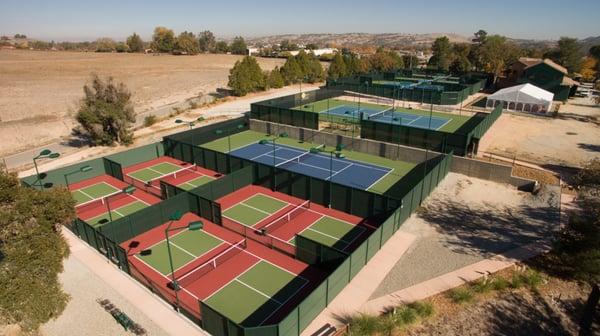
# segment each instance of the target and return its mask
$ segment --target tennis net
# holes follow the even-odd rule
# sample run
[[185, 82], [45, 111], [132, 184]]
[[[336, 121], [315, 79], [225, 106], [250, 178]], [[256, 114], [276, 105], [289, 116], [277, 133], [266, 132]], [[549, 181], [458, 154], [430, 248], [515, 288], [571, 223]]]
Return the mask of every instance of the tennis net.
[[368, 118], [369, 120], [378, 118], [384, 116], [389, 116], [393, 115], [394, 110], [394, 106], [379, 112], [368, 115]]
[[263, 234], [268, 234], [280, 228], [284, 225], [308, 210], [310, 207], [310, 200], [307, 200], [282, 216], [272, 221], [260, 229]]
[[130, 175], [124, 175], [124, 181], [132, 185], [145, 191], [153, 194], [159, 197], [162, 197], [162, 194], [160, 186], [160, 180], [172, 180], [176, 179], [180, 177], [188, 176], [192, 174], [200, 176], [204, 174], [199, 173], [196, 165], [191, 165], [191, 166], [183, 168], [174, 172], [163, 175], [158, 177], [151, 180], [145, 181], [138, 179]]
[[[128, 197], [128, 195], [120, 190], [118, 190], [110, 194], [96, 199], [95, 199], [76, 205], [75, 208], [78, 213], [82, 213], [87, 211], [93, 209], [103, 206], [105, 206], [108, 198], [111, 198], [111, 201]], [[117, 195], [122, 195], [118, 198]]]
[[320, 145], [320, 146], [313, 148], [309, 151], [305, 152], [300, 155], [284, 161], [275, 165], [275, 167], [279, 167], [289, 163], [300, 163], [302, 158], [304, 158], [307, 156], [317, 154], [324, 146], [325, 145]]
[[229, 247], [225, 250], [210, 260], [182, 276], [177, 281], [181, 286], [185, 286], [189, 285], [198, 280], [205, 275], [223, 263], [239, 253], [247, 247], [246, 239], [245, 239]]

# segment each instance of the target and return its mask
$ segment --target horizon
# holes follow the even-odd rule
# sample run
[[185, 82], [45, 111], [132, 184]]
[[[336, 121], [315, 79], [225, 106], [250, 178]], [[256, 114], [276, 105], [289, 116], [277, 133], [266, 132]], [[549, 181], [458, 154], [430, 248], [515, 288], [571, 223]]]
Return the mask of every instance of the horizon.
[[[298, 4], [280, 4], [272, 0], [265, 0], [252, 4], [235, 0], [227, 4], [199, 3], [188, 0], [175, 0], [168, 4], [152, 1], [146, 2], [135, 0], [123, 4], [113, 0], [107, 0], [101, 4], [59, 0], [49, 3], [37, 0], [24, 3], [10, 0], [3, 4], [0, 14], [0, 35], [26, 34], [28, 38], [50, 41], [91, 41], [104, 37], [122, 40], [135, 31], [146, 41], [151, 38], [154, 27], [163, 26], [174, 30], [176, 34], [186, 30], [195, 33], [210, 29], [219, 39], [229, 39], [237, 35], [247, 38], [284, 35], [365, 33], [370, 34], [456, 34], [468, 38], [481, 28], [491, 34], [499, 34], [515, 39], [540, 40], [558, 40], [562, 35], [582, 39], [600, 35], [600, 26], [594, 16], [600, 9], [600, 2], [585, 0], [566, 3], [555, 1], [532, 1], [525, 3], [512, 0], [482, 5], [474, 0], [450, 3], [439, 0], [433, 0], [426, 4], [404, 4], [386, 0], [370, 3], [336, 0], [325, 3], [308, 0]], [[334, 18], [332, 12], [339, 13]], [[557, 24], [573, 22], [577, 24]]]

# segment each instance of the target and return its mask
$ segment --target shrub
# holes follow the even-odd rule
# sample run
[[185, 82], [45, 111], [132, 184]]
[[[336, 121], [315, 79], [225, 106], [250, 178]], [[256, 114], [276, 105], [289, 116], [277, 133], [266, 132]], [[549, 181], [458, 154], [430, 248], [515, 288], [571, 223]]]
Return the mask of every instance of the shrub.
[[523, 278], [519, 272], [514, 272], [511, 278], [510, 285], [510, 287], [514, 289], [517, 289], [523, 286], [525, 283]]
[[472, 289], [476, 292], [479, 293], [486, 293], [493, 289], [493, 280], [488, 278], [483, 278], [475, 281], [471, 284]]
[[402, 306], [398, 308], [397, 309], [394, 314], [399, 325], [408, 325], [414, 323], [418, 317], [416, 311], [412, 308], [408, 306]]
[[528, 270], [522, 274], [523, 281], [532, 289], [537, 289], [538, 286], [544, 281], [544, 277], [543, 276], [540, 272], [533, 270]]
[[157, 121], [157, 117], [154, 115], [149, 115], [144, 118], [144, 126], [147, 127], [148, 127], [156, 123]]
[[358, 336], [367, 335], [371, 335], [377, 332], [379, 328], [379, 317], [366, 314], [358, 314], [350, 318], [349, 327], [349, 335], [354, 335]]
[[432, 315], [434, 311], [433, 305], [429, 302], [427, 301], [416, 301], [414, 302], [409, 304], [408, 307], [414, 310], [418, 316], [422, 318], [426, 318]]
[[467, 288], [461, 287], [460, 288], [456, 288], [451, 290], [449, 293], [449, 298], [454, 302], [460, 304], [466, 303], [472, 301], [473, 297], [473, 294], [471, 290]]
[[251, 92], [261, 91], [266, 89], [266, 79], [258, 63], [254, 57], [246, 56], [241, 61], [237, 61], [234, 66], [230, 71], [228, 86], [232, 89], [234, 95], [239, 96], [244, 96]]
[[497, 277], [493, 279], [492, 284], [492, 288], [497, 291], [500, 291], [505, 289], [509, 287], [510, 286], [510, 282], [506, 279], [501, 277]]

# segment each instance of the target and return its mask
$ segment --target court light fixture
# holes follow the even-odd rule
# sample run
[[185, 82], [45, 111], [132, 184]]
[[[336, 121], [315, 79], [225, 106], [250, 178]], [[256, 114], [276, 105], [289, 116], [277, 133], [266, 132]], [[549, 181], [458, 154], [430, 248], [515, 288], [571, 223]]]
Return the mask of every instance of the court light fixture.
[[33, 157], [33, 161], [36, 173], [37, 181], [40, 185], [40, 189], [44, 189], [44, 185], [41, 180], [42, 180], [37, 164], [37, 160], [40, 159], [44, 158], [55, 159], [59, 157], [60, 157], [60, 153], [56, 152], [53, 152], [49, 149], [42, 149], [37, 156]]
[[88, 165], [83, 165], [85, 166], [82, 166], [78, 169], [74, 171], [70, 172], [64, 174], [65, 184], [68, 189], [69, 185], [68, 176], [79, 173], [84, 173], [92, 171], [93, 169], [92, 167]]

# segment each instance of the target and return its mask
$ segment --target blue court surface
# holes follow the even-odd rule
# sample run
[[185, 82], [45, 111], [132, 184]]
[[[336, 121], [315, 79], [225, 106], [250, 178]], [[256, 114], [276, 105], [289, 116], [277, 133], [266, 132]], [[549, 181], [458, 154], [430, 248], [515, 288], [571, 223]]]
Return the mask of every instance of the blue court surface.
[[383, 123], [393, 124], [419, 128], [425, 129], [438, 130], [447, 124], [452, 119], [432, 116], [431, 117], [427, 116], [417, 115], [408, 113], [392, 112], [388, 112], [381, 114], [377, 115], [372, 118], [369, 118], [370, 120]]
[[[331, 161], [329, 153], [313, 153], [300, 149], [283, 145], [276, 144], [274, 148], [272, 143], [261, 144], [255, 143], [233, 150], [230, 154], [233, 156], [265, 164], [271, 166], [275, 165], [276, 167], [310, 176], [316, 178], [328, 181], [330, 180], [330, 165], [331, 167], [331, 180], [336, 183], [363, 190], [367, 190], [386, 175], [391, 172], [390, 168], [375, 165], [351, 160], [344, 158], [336, 158], [335, 155]], [[272, 155], [275, 154], [275, 161]]]
[[362, 112], [365, 116], [367, 116], [384, 111], [385, 110], [363, 107], [359, 108], [355, 106], [340, 105], [342, 106], [337, 106], [324, 111], [319, 114], [325, 114], [338, 116], [345, 117], [355, 118], [359, 118], [359, 114]]

